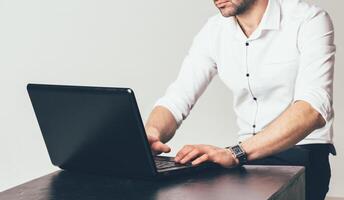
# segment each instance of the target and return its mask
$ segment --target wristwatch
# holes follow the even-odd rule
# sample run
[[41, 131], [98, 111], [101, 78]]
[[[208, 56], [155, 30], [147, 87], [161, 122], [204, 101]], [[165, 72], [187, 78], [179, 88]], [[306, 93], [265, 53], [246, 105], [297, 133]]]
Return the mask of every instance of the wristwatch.
[[225, 148], [229, 150], [230, 150], [234, 157], [238, 159], [239, 161], [239, 165], [243, 165], [243, 164], [247, 163], [247, 156], [244, 150], [240, 144], [237, 145], [228, 147]]

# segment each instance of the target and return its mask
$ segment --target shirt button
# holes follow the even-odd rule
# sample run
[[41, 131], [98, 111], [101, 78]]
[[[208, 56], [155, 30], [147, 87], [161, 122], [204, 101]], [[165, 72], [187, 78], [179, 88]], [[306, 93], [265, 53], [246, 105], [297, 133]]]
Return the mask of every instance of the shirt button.
[[247, 72], [246, 77], [249, 77], [251, 75], [248, 73]]
[[255, 128], [257, 126], [255, 124], [251, 127]]
[[255, 97], [252, 98], [254, 99], [252, 100], [257, 101], [257, 98]]
[[247, 42], [244, 44], [247, 46], [249, 46], [249, 43]]

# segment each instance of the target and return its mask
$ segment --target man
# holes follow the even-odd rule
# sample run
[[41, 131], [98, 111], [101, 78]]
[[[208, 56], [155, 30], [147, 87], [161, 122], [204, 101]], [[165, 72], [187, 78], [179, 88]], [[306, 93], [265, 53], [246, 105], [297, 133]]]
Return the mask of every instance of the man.
[[334, 56], [335, 52], [333, 24], [327, 13], [319, 8], [298, 0], [215, 0], [214, 2], [221, 14], [211, 17], [195, 38], [187, 56], [184, 61], [178, 77], [169, 87], [164, 97], [158, 100], [145, 126], [152, 149], [155, 153], [169, 152], [170, 148], [165, 143], [170, 140], [181, 123], [186, 117], [213, 77], [218, 74], [222, 81], [232, 90], [234, 98], [234, 109], [237, 116], [237, 122], [240, 129], [239, 134], [240, 144], [227, 149], [210, 145], [186, 145], [177, 153], [175, 161], [181, 163], [191, 162], [194, 166], [206, 161], [215, 162], [227, 168], [242, 164], [255, 164], [300, 165], [306, 166], [306, 199], [324, 199], [327, 193], [330, 178], [329, 153], [335, 154], [332, 139], [333, 110], [332, 103]]

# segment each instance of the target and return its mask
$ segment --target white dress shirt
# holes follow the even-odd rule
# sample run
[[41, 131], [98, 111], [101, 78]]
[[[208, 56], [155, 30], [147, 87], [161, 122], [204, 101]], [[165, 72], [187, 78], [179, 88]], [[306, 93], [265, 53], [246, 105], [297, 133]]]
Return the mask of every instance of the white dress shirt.
[[248, 39], [238, 24], [235, 17], [224, 18], [220, 13], [210, 18], [202, 29], [195, 37], [177, 78], [168, 88], [165, 95], [156, 102], [155, 106], [163, 106], [170, 110], [176, 120], [179, 127], [183, 120], [187, 117], [197, 100], [204, 91], [214, 76], [218, 74], [220, 78], [233, 93], [233, 104], [239, 128], [239, 142], [258, 133], [297, 100], [302, 100], [307, 102], [322, 115], [326, 122], [325, 126], [314, 131], [298, 144], [322, 143], [332, 143], [334, 114], [332, 106], [333, 78], [335, 50], [333, 25], [329, 16], [324, 10], [299, 0], [269, 0], [268, 6], [258, 27]]

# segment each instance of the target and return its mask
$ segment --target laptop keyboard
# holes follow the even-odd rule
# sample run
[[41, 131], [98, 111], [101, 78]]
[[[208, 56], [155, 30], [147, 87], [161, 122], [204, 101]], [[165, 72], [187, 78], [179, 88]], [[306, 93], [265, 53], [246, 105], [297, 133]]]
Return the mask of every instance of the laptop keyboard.
[[183, 164], [181, 164], [174, 162], [173, 158], [169, 157], [165, 157], [157, 156], [154, 158], [156, 166], [159, 169], [173, 168], [180, 167], [191, 166], [191, 163]]

